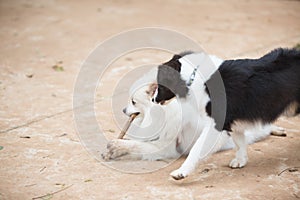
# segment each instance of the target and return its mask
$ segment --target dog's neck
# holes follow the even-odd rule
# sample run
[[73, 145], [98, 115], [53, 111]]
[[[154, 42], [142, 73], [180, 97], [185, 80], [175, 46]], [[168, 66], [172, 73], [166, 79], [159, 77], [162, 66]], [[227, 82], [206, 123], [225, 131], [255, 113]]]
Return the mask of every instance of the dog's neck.
[[199, 67], [199, 65], [197, 65], [194, 69], [191, 75], [190, 76], [189, 80], [186, 82], [186, 84], [189, 88], [191, 86], [195, 79], [196, 74]]
[[191, 86], [195, 81], [200, 81], [204, 84], [218, 68], [221, 64], [223, 60], [212, 55], [207, 55], [204, 53], [192, 53], [194, 54], [189, 54], [183, 57], [178, 60], [181, 64], [181, 69], [180, 74], [182, 79], [186, 81], [187, 85], [187, 86]]

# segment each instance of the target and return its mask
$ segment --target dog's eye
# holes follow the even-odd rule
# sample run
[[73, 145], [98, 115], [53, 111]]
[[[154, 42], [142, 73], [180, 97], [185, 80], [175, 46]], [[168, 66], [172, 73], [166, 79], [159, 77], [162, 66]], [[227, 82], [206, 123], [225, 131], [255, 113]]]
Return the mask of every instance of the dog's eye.
[[132, 104], [135, 105], [137, 103], [133, 100], [132, 99]]

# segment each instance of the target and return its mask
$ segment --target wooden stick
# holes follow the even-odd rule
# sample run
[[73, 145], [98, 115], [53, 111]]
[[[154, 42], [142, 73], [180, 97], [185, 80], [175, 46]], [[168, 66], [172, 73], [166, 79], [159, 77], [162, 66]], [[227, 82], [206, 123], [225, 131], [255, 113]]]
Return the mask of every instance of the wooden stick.
[[132, 122], [135, 118], [137, 115], [138, 114], [133, 114], [131, 115], [130, 116], [130, 117], [124, 126], [124, 127], [121, 131], [118, 137], [118, 139], [123, 139], [123, 137], [124, 137]]

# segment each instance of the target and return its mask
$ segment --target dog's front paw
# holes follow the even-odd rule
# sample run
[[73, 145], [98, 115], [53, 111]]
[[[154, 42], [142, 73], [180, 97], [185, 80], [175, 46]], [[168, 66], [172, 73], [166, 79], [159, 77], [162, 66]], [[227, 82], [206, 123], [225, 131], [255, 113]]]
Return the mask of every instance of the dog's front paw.
[[247, 157], [243, 157], [241, 158], [235, 158], [230, 162], [229, 166], [232, 168], [240, 168], [244, 167], [247, 163]]
[[113, 160], [120, 157], [125, 155], [129, 153], [128, 149], [123, 145], [123, 143], [124, 141], [117, 139], [115, 140], [110, 141], [107, 145], [108, 152], [101, 154], [102, 158], [106, 161]]
[[178, 169], [174, 171], [169, 175], [174, 179], [177, 180], [185, 179], [183, 178], [187, 177], [187, 175], [179, 169]]

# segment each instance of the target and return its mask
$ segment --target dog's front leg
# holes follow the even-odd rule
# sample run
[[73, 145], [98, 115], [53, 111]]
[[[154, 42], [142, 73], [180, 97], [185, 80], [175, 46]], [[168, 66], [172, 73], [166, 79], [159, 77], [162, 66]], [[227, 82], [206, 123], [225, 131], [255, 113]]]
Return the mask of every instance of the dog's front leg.
[[130, 140], [114, 139], [116, 140], [111, 140], [107, 145], [108, 152], [106, 152], [102, 154], [102, 158], [107, 161], [109, 160], [124, 159], [129, 159], [156, 160], [168, 158], [178, 157], [179, 155], [175, 148], [174, 147], [176, 146], [176, 142], [162, 141], [159, 140], [151, 142], [144, 142], [140, 141]]
[[109, 160], [113, 160], [122, 158], [129, 159], [141, 159], [141, 154], [139, 154], [140, 150], [139, 146], [141, 146], [140, 144], [141, 142], [131, 140], [115, 139], [108, 142], [107, 147], [108, 152], [106, 152], [102, 154], [102, 158], [107, 161]]
[[225, 131], [221, 132], [217, 130], [213, 127], [212, 126], [208, 126], [203, 129], [203, 130], [200, 136], [192, 148], [187, 158], [180, 168], [174, 171], [170, 174], [175, 180], [179, 180], [184, 178], [188, 176], [191, 172], [193, 172], [199, 162], [220, 149], [222, 144], [222, 138], [223, 134], [227, 134], [227, 132]]

